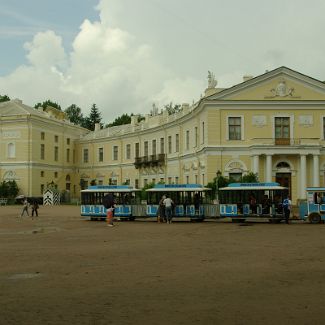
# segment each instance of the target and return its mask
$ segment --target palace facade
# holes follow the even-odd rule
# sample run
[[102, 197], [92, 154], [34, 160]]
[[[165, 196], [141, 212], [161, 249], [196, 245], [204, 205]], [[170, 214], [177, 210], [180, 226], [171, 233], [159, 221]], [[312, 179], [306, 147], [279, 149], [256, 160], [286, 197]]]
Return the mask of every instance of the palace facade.
[[130, 124], [102, 129], [97, 125], [95, 131], [91, 132], [67, 121], [64, 113], [49, 107], [43, 111], [28, 107], [18, 100], [0, 103], [0, 181], [16, 179], [23, 195], [38, 196], [52, 183], [61, 191], [68, 190], [72, 197], [79, 197], [80, 185], [87, 186], [93, 179], [99, 184], [129, 184], [140, 188], [150, 182], [181, 183], [197, 183], [206, 184], [211, 181], [219, 170], [224, 176], [236, 179], [249, 172], [257, 173], [260, 182], [276, 181], [289, 188], [294, 203], [306, 197], [305, 186], [324, 186], [325, 179], [325, 83], [285, 67], [281, 67], [256, 77], [245, 76], [243, 82], [227, 89], [218, 88], [214, 76], [210, 73], [208, 87], [200, 100], [192, 105], [183, 104], [181, 110], [171, 115], [167, 111], [159, 112], [155, 107], [140, 123], [137, 116], [133, 116]]

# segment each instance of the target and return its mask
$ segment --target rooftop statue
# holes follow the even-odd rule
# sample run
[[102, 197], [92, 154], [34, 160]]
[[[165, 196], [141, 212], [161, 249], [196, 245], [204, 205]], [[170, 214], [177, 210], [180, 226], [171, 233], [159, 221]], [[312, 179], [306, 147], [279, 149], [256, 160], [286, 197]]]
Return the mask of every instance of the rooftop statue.
[[216, 81], [215, 76], [212, 72], [208, 71], [208, 88], [215, 88], [217, 85], [217, 79]]

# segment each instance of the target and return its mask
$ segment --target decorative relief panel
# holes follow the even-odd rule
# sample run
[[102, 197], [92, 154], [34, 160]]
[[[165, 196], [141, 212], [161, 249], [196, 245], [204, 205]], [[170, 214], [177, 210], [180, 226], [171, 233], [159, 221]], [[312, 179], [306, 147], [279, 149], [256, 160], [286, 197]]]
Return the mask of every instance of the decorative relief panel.
[[299, 125], [306, 127], [310, 127], [313, 126], [313, 116], [311, 115], [303, 115], [299, 116]]
[[6, 139], [21, 138], [21, 133], [20, 131], [12, 130], [5, 130], [2, 132], [2, 136], [5, 140], [6, 137]]
[[256, 115], [252, 117], [252, 125], [258, 127], [262, 127], [266, 125], [266, 116], [260, 115]]

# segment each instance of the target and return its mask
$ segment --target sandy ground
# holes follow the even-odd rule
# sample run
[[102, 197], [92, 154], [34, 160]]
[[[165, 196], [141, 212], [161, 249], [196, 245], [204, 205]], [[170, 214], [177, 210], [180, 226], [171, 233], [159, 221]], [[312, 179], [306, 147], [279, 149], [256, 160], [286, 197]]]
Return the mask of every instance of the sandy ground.
[[78, 207], [67, 206], [55, 207], [40, 207], [40, 217], [34, 221], [26, 217], [22, 219], [17, 218], [21, 210], [20, 206], [1, 207], [0, 212], [0, 324], [133, 324], [325, 324], [324, 298], [325, 294], [325, 226], [304, 224], [296, 222], [289, 225], [282, 224], [252, 223], [244, 226], [227, 222], [207, 221], [200, 223], [180, 222], [169, 225], [149, 221], [119, 222], [112, 228], [106, 227], [105, 222], [81, 220]]

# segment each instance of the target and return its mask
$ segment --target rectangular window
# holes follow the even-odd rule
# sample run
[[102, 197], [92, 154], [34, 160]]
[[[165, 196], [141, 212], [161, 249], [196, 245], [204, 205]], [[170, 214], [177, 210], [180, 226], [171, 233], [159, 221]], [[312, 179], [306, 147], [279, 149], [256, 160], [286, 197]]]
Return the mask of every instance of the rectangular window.
[[44, 177], [44, 171], [41, 171], [41, 177]]
[[205, 124], [206, 123], [202, 122], [202, 144], [204, 144], [205, 134]]
[[168, 184], [172, 184], [172, 177], [168, 177]]
[[154, 140], [156, 139], [152, 140], [152, 155], [156, 155], [157, 151], [156, 153], [156, 140]]
[[137, 179], [135, 179], [135, 188], [138, 189], [139, 187], [139, 180]]
[[229, 173], [229, 181], [232, 182], [241, 182], [242, 178], [242, 173]]
[[70, 145], [70, 138], [67, 138], [67, 145]]
[[172, 137], [170, 136], [168, 136], [168, 153], [171, 154], [172, 152]]
[[99, 148], [98, 149], [98, 160], [99, 162], [103, 162], [103, 159], [104, 155], [103, 148], [101, 147]]
[[98, 180], [98, 185], [103, 185], [103, 180]]
[[175, 177], [175, 184], [179, 184], [179, 177]]
[[160, 153], [163, 154], [165, 153], [164, 144], [164, 138], [160, 138]]
[[66, 190], [69, 191], [70, 191], [71, 185], [71, 183], [66, 183]]
[[176, 134], [175, 137], [175, 152], [179, 152], [179, 134]]
[[58, 178], [58, 172], [54, 172], [54, 178]]
[[186, 184], [189, 184], [189, 176], [186, 176]]
[[160, 178], [160, 182], [162, 185], [165, 181], [164, 178]]
[[198, 175], [195, 175], [195, 184], [198, 184]]
[[43, 144], [41, 144], [40, 159], [43, 160], [45, 159], [45, 145]]
[[196, 126], [194, 130], [195, 134], [195, 147], [199, 146], [198, 145], [198, 129]]
[[118, 160], [118, 146], [113, 146], [113, 160]]
[[144, 185], [145, 187], [148, 183], [148, 179], [144, 179]]
[[45, 140], [45, 132], [41, 132], [41, 140]]
[[148, 141], [145, 141], [144, 144], [144, 156], [146, 156], [147, 157], [149, 153], [149, 150]]
[[189, 150], [190, 142], [190, 132], [188, 129], [186, 132], [186, 150]]
[[126, 146], [126, 159], [131, 159], [131, 146], [132, 145], [128, 144]]
[[89, 155], [88, 149], [84, 149], [83, 152], [83, 161], [84, 163], [88, 163]]
[[289, 139], [290, 137], [290, 118], [288, 117], [276, 117], [275, 120], [275, 139]]
[[58, 136], [56, 134], [54, 137], [55, 143], [58, 143]]
[[54, 160], [57, 161], [59, 160], [59, 150], [58, 146], [55, 146], [54, 149]]
[[228, 118], [229, 136], [229, 140], [241, 140], [241, 117], [230, 117]]
[[45, 193], [44, 192], [44, 188], [45, 188], [44, 184], [41, 184], [40, 187], [41, 194]]
[[70, 162], [70, 151], [69, 147], [66, 151], [66, 158], [67, 162]]
[[140, 144], [139, 143], [135, 143], [135, 156], [136, 158], [140, 157]]

